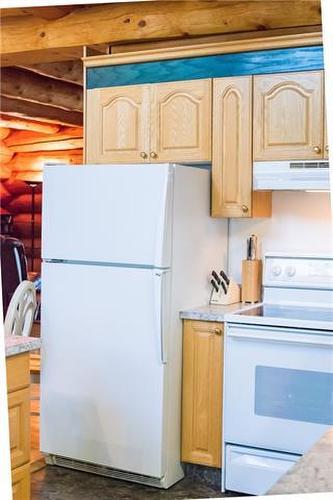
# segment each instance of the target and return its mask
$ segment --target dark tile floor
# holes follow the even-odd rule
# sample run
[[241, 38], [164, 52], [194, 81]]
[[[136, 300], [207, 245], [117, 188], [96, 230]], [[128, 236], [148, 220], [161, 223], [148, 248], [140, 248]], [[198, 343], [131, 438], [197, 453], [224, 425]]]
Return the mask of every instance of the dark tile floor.
[[146, 500], [156, 500], [163, 499], [167, 500], [207, 498], [220, 498], [223, 496], [232, 496], [229, 494], [221, 494], [218, 488], [210, 486], [198, 481], [193, 480], [193, 478], [187, 477], [168, 490], [160, 490], [155, 488], [108, 478], [55, 466], [47, 466], [47, 467], [33, 474], [31, 478], [31, 500]]

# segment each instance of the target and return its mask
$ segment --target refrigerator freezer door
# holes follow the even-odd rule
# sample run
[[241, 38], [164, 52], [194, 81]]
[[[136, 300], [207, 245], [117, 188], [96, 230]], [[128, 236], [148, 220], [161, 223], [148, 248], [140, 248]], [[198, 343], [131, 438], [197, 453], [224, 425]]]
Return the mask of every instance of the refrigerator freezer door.
[[[43, 263], [42, 357], [43, 361], [41, 385], [41, 450], [47, 453], [159, 478], [165, 474], [163, 425], [164, 421], [164, 377], [165, 365], [162, 359], [160, 298], [164, 277], [156, 276], [156, 270], [53, 263]], [[166, 301], [167, 289], [162, 300]]]
[[153, 166], [149, 165], [101, 165], [72, 167], [60, 166], [46, 167], [44, 172], [43, 201], [42, 255], [44, 259], [148, 265], [159, 267], [170, 267], [171, 228], [170, 213], [172, 206], [172, 190], [173, 167], [167, 164]]

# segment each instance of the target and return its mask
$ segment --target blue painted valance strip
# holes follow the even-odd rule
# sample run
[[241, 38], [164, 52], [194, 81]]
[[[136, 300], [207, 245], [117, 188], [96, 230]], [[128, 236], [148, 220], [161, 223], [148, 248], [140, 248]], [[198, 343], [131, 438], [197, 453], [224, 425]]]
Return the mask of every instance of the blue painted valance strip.
[[156, 61], [139, 63], [87, 68], [87, 89], [126, 85], [163, 82], [232, 76], [263, 74], [298, 71], [317, 70], [324, 68], [323, 55], [323, 46], [310, 46], [308, 47], [290, 48], [236, 53], [177, 59], [173, 60]]

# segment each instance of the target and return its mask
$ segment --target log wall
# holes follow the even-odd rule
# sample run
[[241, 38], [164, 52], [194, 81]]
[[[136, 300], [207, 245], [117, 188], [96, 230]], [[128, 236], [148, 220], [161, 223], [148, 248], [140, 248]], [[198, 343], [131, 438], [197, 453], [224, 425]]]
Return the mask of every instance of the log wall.
[[[82, 127], [60, 127], [56, 133], [46, 128], [44, 132], [30, 132], [25, 129], [9, 128], [0, 128], [0, 137], [2, 137], [0, 144], [1, 166], [0, 195], [0, 213], [13, 215], [13, 229], [12, 236], [20, 239], [24, 244], [28, 260], [29, 271], [31, 267], [31, 233], [32, 229], [31, 220], [32, 203], [31, 188], [26, 181], [36, 179], [41, 179], [43, 166], [45, 161], [66, 163], [75, 165], [83, 163], [83, 156], [82, 139], [83, 131]], [[41, 257], [42, 183], [36, 187], [35, 206], [35, 248], [34, 271], [40, 272]], [[58, 197], [61, 199], [61, 192]]]

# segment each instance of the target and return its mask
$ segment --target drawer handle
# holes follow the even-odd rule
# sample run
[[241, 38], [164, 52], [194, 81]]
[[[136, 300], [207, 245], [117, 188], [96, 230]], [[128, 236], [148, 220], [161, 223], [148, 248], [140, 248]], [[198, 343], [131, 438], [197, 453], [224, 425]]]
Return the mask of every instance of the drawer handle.
[[242, 205], [241, 208], [243, 212], [243, 213], [247, 213], [249, 209], [248, 208], [246, 205]]
[[325, 147], [325, 151], [328, 152], [329, 151], [329, 147], [327, 144]]
[[157, 157], [158, 156], [156, 152], [151, 152], [150, 155], [151, 158], [156, 159]]
[[318, 146], [314, 146], [313, 149], [314, 152], [318, 154], [321, 153], [321, 148]]
[[220, 328], [215, 328], [214, 333], [217, 335], [221, 335], [222, 333], [222, 329]]
[[141, 158], [146, 159], [148, 156], [146, 152], [141, 152], [140, 154]]

